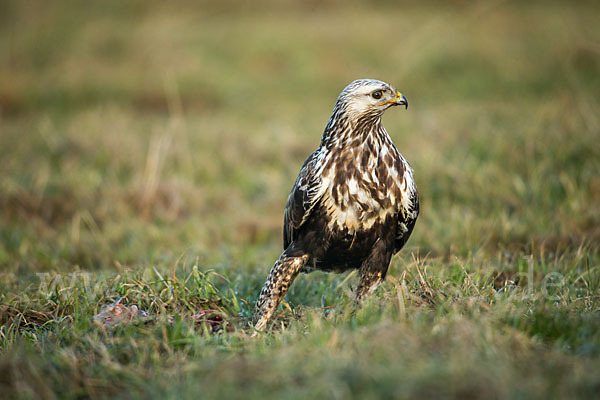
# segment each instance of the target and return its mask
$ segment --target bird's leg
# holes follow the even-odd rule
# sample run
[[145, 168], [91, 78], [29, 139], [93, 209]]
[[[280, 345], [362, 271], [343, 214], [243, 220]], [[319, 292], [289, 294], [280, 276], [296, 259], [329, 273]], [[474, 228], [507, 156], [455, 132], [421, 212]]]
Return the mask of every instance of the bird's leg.
[[283, 298], [294, 280], [302, 268], [307, 262], [309, 257], [305, 254], [297, 255], [289, 255], [286, 249], [275, 263], [270, 272], [262, 289], [257, 301], [253, 320], [255, 321], [254, 327], [255, 331], [252, 336], [256, 335], [258, 331], [262, 331], [275, 312], [280, 302]]
[[356, 302], [359, 307], [362, 306], [364, 299], [374, 291], [385, 277], [391, 258], [391, 252], [385, 241], [379, 238], [373, 247], [369, 256], [363, 263], [359, 269], [359, 280], [355, 294]]
[[362, 266], [359, 270], [359, 283], [355, 293], [356, 302], [359, 308], [361, 307], [365, 298], [373, 292], [379, 285], [383, 279], [381, 271], [376, 271], [367, 269], [363, 269]]

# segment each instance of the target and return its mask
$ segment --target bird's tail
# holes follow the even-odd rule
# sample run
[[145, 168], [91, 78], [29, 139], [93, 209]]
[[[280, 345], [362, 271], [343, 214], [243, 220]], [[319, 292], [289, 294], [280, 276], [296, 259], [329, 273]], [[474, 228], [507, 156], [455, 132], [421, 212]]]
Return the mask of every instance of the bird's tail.
[[300, 271], [306, 264], [309, 258], [307, 254], [293, 255], [289, 255], [286, 249], [275, 263], [270, 272], [262, 289], [257, 301], [254, 317], [254, 323], [255, 333], [264, 329], [276, 310], [280, 302], [283, 298], [294, 280]]

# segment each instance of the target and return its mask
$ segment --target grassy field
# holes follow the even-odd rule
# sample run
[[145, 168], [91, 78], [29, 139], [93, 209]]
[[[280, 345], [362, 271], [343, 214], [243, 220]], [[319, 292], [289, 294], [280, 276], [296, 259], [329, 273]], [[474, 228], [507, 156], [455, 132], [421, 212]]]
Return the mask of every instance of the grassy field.
[[[591, 398], [600, 394], [600, 5], [596, 2], [374, 2], [218, 2], [170, 4], [159, 2], [0, 1], [0, 398], [299, 398]], [[315, 273], [297, 278], [269, 333], [250, 340], [248, 322], [255, 300], [270, 267], [281, 252], [281, 224], [285, 200], [304, 158], [316, 147], [339, 91], [350, 81], [364, 76], [390, 82], [407, 95], [410, 109], [389, 111], [383, 120], [396, 145], [413, 166], [421, 196], [422, 213], [407, 247], [393, 259], [387, 280], [361, 310], [354, 311], [351, 295], [356, 276]], [[151, 315], [112, 328], [96, 324], [91, 318], [119, 298], [126, 307], [135, 305]]]

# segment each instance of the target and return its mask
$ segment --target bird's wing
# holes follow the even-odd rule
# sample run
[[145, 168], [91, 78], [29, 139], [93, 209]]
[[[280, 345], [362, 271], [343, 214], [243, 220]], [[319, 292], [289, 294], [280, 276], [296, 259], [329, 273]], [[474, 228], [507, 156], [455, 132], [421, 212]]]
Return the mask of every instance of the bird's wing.
[[322, 165], [322, 154], [317, 150], [309, 156], [304, 163], [288, 198], [284, 214], [283, 237], [284, 250], [296, 239], [297, 231], [306, 221], [310, 215], [312, 210], [324, 193], [324, 187], [321, 175]]
[[398, 217], [396, 237], [394, 249], [394, 253], [400, 251], [410, 236], [412, 232], [419, 213], [419, 201], [416, 189], [415, 190], [406, 194], [408, 201], [404, 202]]

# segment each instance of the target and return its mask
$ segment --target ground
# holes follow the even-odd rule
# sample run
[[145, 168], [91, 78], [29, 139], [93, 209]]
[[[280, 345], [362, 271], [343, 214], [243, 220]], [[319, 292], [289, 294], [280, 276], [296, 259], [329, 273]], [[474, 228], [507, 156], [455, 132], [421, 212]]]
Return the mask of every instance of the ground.
[[[597, 2], [422, 2], [397, 5], [393, 2], [265, 2], [241, 5], [235, 2], [173, 5], [155, 1], [80, 3], [2, 1], [0, 16], [0, 393], [12, 398], [266, 398], [587, 398], [600, 392], [600, 113], [600, 33]], [[408, 97], [410, 109], [388, 111], [383, 122], [399, 149], [413, 166], [421, 198], [421, 216], [405, 249], [393, 259], [388, 278], [361, 310], [355, 311], [351, 297], [356, 275], [315, 273], [298, 278], [280, 309], [271, 333], [250, 340], [247, 322], [264, 279], [281, 251], [281, 227], [285, 200], [303, 160], [317, 146], [339, 91], [356, 78], [377, 78], [393, 84]], [[136, 306], [151, 314], [111, 328], [94, 322], [92, 317], [121, 297], [124, 307]]]

